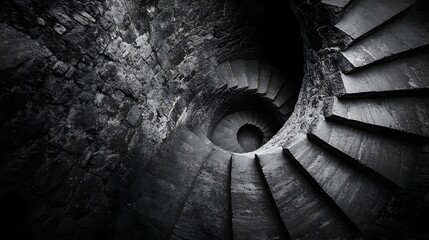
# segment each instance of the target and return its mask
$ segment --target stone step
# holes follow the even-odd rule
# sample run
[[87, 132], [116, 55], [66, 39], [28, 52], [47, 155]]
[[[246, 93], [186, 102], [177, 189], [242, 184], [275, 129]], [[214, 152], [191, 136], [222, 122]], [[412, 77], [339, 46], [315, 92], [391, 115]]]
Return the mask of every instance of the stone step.
[[204, 82], [209, 83], [216, 89], [220, 89], [226, 87], [227, 87], [227, 83], [225, 79], [220, 74], [217, 70], [214, 70], [210, 72], [205, 76]]
[[357, 39], [378, 26], [386, 22], [393, 17], [399, 13], [403, 11], [412, 5], [417, 1], [415, 0], [357, 0], [350, 9], [335, 26], [353, 38], [353, 39]]
[[280, 90], [272, 102], [278, 109], [290, 99], [293, 97], [296, 92], [295, 90], [296, 90], [294, 86], [290, 82], [286, 82], [281, 88]]
[[421, 97], [394, 97], [390, 98], [340, 99], [333, 97], [329, 102], [328, 110], [325, 115], [328, 118], [347, 123], [364, 128], [378, 130], [383, 133], [392, 130], [397, 134], [405, 134], [414, 137], [429, 138], [429, 98]]
[[286, 80], [286, 79], [282, 74], [277, 71], [273, 71], [271, 75], [265, 96], [267, 98], [273, 101], [279, 92]]
[[269, 130], [263, 132], [266, 139], [267, 138], [272, 138], [270, 137], [274, 136], [275, 132], [273, 129], [269, 129]]
[[236, 82], [237, 82], [237, 86], [239, 89], [248, 87], [248, 82], [247, 77], [246, 68], [244, 60], [240, 59], [236, 60], [234, 60], [230, 62], [231, 69]]
[[283, 230], [284, 228], [276, 213], [275, 207], [270, 200], [269, 194], [266, 190], [264, 184], [263, 179], [259, 171], [254, 157], [239, 155], [233, 155], [231, 171], [231, 198], [232, 214], [233, 236], [235, 240], [270, 239], [286, 239], [286, 234]]
[[214, 130], [211, 138], [213, 143], [222, 148], [230, 151], [236, 148], [237, 144], [238, 146], [239, 144], [236, 138], [236, 131], [234, 131], [228, 128], [223, 127], [218, 125], [215, 130]]
[[246, 124], [250, 123], [251, 120], [250, 119], [248, 116], [246, 111], [244, 109], [243, 111], [239, 111], [238, 113], [243, 122]]
[[244, 121], [243, 120], [237, 112], [236, 112], [234, 113], [233, 113], [227, 116], [225, 119], [230, 122], [237, 126], [241, 127], [243, 125], [247, 123]]
[[285, 116], [292, 113], [294, 110], [295, 106], [298, 96], [293, 96], [293, 97], [287, 100], [278, 110], [283, 116]]
[[192, 188], [193, 182], [199, 173], [204, 160], [211, 153], [212, 148], [204, 143], [200, 138], [187, 128], [184, 128], [178, 132], [174, 142], [170, 142], [167, 146], [157, 153], [156, 158], [149, 162], [140, 175], [136, 178], [136, 185], [138, 188], [130, 198], [136, 215], [144, 221], [152, 223], [152, 227], [165, 234], [170, 234], [179, 216], [189, 194]]
[[374, 96], [388, 96], [400, 94], [414, 94], [420, 92], [427, 92], [429, 89], [429, 50], [428, 50], [408, 56], [402, 57], [396, 60], [387, 62], [379, 65], [348, 74], [341, 74], [342, 84], [344, 87], [343, 92], [338, 96], [345, 97]]
[[338, 7], [343, 8], [351, 1], [349, 0], [322, 0], [322, 3], [329, 5]]
[[421, 146], [403, 139], [390, 137], [367, 131], [350, 126], [343, 125], [322, 120], [312, 128], [308, 136], [326, 149], [346, 160], [352, 163], [388, 184], [393, 184], [401, 188], [407, 189], [411, 187], [410, 178], [411, 180], [413, 159], [420, 154]]
[[[359, 169], [311, 142], [306, 137], [291, 146], [286, 148], [285, 151], [290, 158], [296, 161], [299, 165], [311, 178], [332, 200], [345, 214], [349, 219], [362, 233], [367, 234], [373, 232], [372, 227], [380, 214], [392, 196], [391, 190], [384, 184]], [[376, 236], [366, 236], [373, 239]]]
[[226, 121], [221, 121], [217, 126], [214, 132], [216, 132], [228, 134], [233, 134], [238, 131], [239, 127], [239, 126], [234, 125], [231, 127], [228, 126]]
[[245, 120], [246, 124], [250, 124], [255, 125], [254, 122], [253, 116], [251, 111], [249, 110], [244, 110], [240, 112], [240, 114], [244, 120]]
[[238, 87], [238, 83], [234, 77], [231, 67], [229, 62], [223, 62], [225, 63], [221, 63], [218, 67], [218, 70], [220, 74], [225, 80], [227, 82], [228, 88], [236, 88]]
[[270, 130], [272, 127], [273, 121], [274, 123], [274, 118], [271, 116], [267, 116], [264, 121], [261, 125], [261, 130], [264, 132]]
[[256, 125], [261, 128], [262, 128], [262, 125], [266, 117], [266, 115], [262, 113], [263, 114], [259, 114], [259, 113], [255, 111], [254, 114], [255, 115], [257, 116]]
[[269, 80], [270, 80], [272, 71], [272, 67], [269, 65], [264, 63], [260, 63], [259, 70], [258, 82], [258, 86], [257, 93], [264, 94], [267, 92]]
[[250, 123], [254, 125], [260, 127], [257, 124], [258, 119], [259, 115], [263, 115], [258, 113], [258, 112], [250, 110], [248, 110], [247, 112], [247, 116], [248, 115], [250, 119]]
[[213, 144], [209, 138], [207, 137], [207, 133], [202, 130], [199, 126], [194, 126], [191, 130], [194, 134], [198, 136], [205, 144], [209, 145], [213, 145]]
[[282, 220], [287, 229], [291, 239], [304, 239], [308, 240], [315, 239], [354, 239], [353, 233], [353, 229], [337, 209], [332, 206], [327, 198], [319, 193], [319, 192], [292, 163], [283, 153], [282, 148], [269, 153], [262, 154], [257, 156], [263, 174]]
[[246, 60], [245, 63], [247, 77], [249, 90], [250, 89], [252, 90], [258, 88], [258, 84], [259, 68], [259, 61], [257, 60]]
[[193, 239], [197, 240], [212, 239], [229, 239], [231, 234], [230, 198], [230, 167], [231, 155], [215, 149], [213, 149], [205, 160], [203, 165], [199, 173], [194, 182], [193, 187], [189, 195], [174, 229], [170, 239]]
[[429, 14], [426, 13], [429, 11], [428, 3], [422, 0], [421, 3], [416, 4], [401, 16], [395, 19], [384, 26], [376, 30], [368, 36], [363, 39], [346, 50], [342, 52], [343, 56], [355, 67], [361, 67], [391, 56], [397, 54], [421, 47], [429, 44], [429, 26], [427, 23], [429, 20]]
[[236, 122], [231, 119], [222, 119], [222, 121], [217, 124], [221, 124], [221, 123], [226, 127], [230, 128], [231, 129], [235, 129], [239, 127], [237, 122]]
[[236, 133], [223, 133], [217, 132], [213, 134], [212, 139], [213, 143], [222, 148], [223, 149], [233, 152], [243, 153], [245, 152], [241, 147], [236, 137]]

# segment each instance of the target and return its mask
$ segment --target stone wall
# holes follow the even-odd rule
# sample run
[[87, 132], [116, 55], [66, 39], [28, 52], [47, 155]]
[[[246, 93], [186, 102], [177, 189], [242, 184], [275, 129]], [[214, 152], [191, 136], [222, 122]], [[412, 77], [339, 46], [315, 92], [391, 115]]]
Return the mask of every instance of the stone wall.
[[254, 36], [254, 30], [268, 14], [267, 10], [254, 12], [256, 1], [208, 0], [201, 1], [181, 0], [94, 0], [90, 1], [26, 0], [7, 0], [0, 3], [0, 74], [1, 78], [0, 109], [0, 177], [1, 187], [0, 191], [2, 218], [8, 222], [6, 236], [18, 238], [66, 239], [71, 238], [85, 239], [103, 235], [111, 225], [119, 205], [126, 203], [127, 190], [133, 180], [135, 172], [146, 165], [152, 155], [175, 127], [181, 115], [183, 124], [188, 122], [185, 112], [195, 97], [196, 90], [204, 86], [203, 76], [216, 67], [219, 61], [240, 57], [266, 57], [269, 50], [261, 48], [261, 36]]

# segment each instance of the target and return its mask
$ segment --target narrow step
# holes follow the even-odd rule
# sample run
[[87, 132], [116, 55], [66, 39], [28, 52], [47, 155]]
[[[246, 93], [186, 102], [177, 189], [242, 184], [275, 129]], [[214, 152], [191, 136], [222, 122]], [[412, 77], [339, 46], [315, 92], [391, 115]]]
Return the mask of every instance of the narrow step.
[[202, 130], [199, 126], [194, 126], [191, 131], [201, 139], [204, 143], [208, 145], [213, 144], [211, 140], [207, 137], [207, 133]]
[[156, 159], [150, 161], [136, 181], [139, 188], [135, 195], [131, 197], [131, 201], [134, 203], [133, 208], [136, 213], [142, 220], [152, 223], [152, 227], [157, 229], [161, 232], [167, 234], [171, 233], [175, 223], [180, 215], [181, 211], [192, 188], [194, 180], [197, 176], [204, 161], [213, 148], [207, 145], [189, 129], [185, 128], [179, 132], [175, 141], [165, 147], [166, 151], [161, 151], [156, 155]]
[[322, 0], [322, 3], [338, 7], [343, 8], [351, 1], [349, 0]]
[[262, 131], [266, 131], [270, 129], [271, 127], [272, 129], [272, 126], [275, 120], [271, 115], [267, 116], [266, 116], [263, 123], [261, 125], [261, 129]]
[[273, 101], [279, 92], [285, 82], [285, 77], [281, 75], [278, 71], [273, 71], [271, 75], [265, 96], [267, 98]]
[[204, 162], [202, 168], [193, 185], [193, 189], [190, 193], [170, 239], [193, 239], [197, 240], [214, 239], [229, 239], [231, 233], [230, 206], [229, 202], [230, 200], [229, 192], [230, 178], [230, 163], [231, 155], [215, 149], [214, 148]]
[[267, 92], [268, 86], [269, 81], [271, 76], [272, 68], [270, 65], [264, 63], [260, 63], [259, 70], [258, 83], [258, 87], [257, 92], [261, 94], [265, 94]]
[[287, 82], [281, 87], [281, 89], [280, 90], [274, 99], [273, 102], [274, 105], [279, 108], [284, 104], [290, 99], [294, 96], [295, 92], [296, 92], [294, 87], [291, 83]]
[[355, 40], [371, 30], [384, 23], [394, 16], [406, 9], [416, 2], [416, 0], [357, 0], [351, 8], [335, 26], [350, 36]]
[[344, 97], [375, 96], [380, 96], [404, 94], [414, 94], [423, 91], [427, 92], [429, 89], [429, 51], [424, 51], [413, 55], [404, 57], [375, 66], [352, 73], [348, 74], [342, 74], [341, 78], [344, 88], [344, 92], [339, 96]]
[[227, 86], [227, 83], [224, 78], [220, 74], [217, 70], [214, 70], [210, 72], [205, 76], [205, 80], [204, 82], [210, 83], [215, 89], [219, 89], [224, 87]]
[[254, 124], [253, 121], [254, 121], [253, 118], [252, 112], [248, 110], [243, 110], [242, 113], [243, 119], [247, 120], [246, 121], [246, 124]]
[[297, 101], [298, 96], [293, 96], [293, 97], [289, 99], [278, 109], [280, 113], [284, 116], [289, 114], [293, 112], [295, 107], [295, 105]]
[[336, 120], [349, 123], [360, 127], [384, 131], [392, 130], [396, 133], [402, 133], [407, 134], [413, 137], [429, 138], [429, 98], [420, 97], [379, 98], [353, 99], [338, 99], [334, 97], [331, 99], [329, 109], [325, 116]]
[[230, 62], [231, 69], [234, 77], [237, 82], [238, 89], [239, 88], [247, 88], [248, 86], [248, 82], [247, 77], [245, 64], [244, 60], [240, 59], [236, 60], [234, 60]]
[[234, 121], [231, 121], [231, 119], [229, 119], [223, 118], [225, 119], [221, 119], [223, 120], [217, 124], [222, 124], [222, 125], [231, 129], [238, 129], [238, 125], [240, 124]]
[[253, 157], [237, 155], [233, 155], [231, 174], [231, 197], [232, 215], [233, 235], [235, 240], [270, 239], [286, 239], [286, 233], [282, 231], [284, 228], [281, 223], [276, 214], [275, 206], [272, 205], [268, 193], [265, 188], [263, 180], [258, 170], [256, 161]]
[[396, 139], [348, 126], [333, 123], [326, 121], [321, 121], [309, 132], [309, 137], [321, 145], [321, 146], [365, 170], [369, 173], [380, 178], [381, 180], [392, 183], [401, 188], [407, 188], [412, 185], [409, 181], [412, 170], [413, 159], [420, 154], [421, 147], [407, 141], [400, 139]]
[[228, 88], [237, 88], [238, 84], [238, 83], [235, 79], [229, 62], [224, 62], [218, 66], [218, 70], [220, 74], [225, 80], [227, 82]]
[[256, 126], [257, 120], [257, 112], [249, 110], [246, 110], [245, 113], [247, 117], [248, 121], [248, 123]]
[[316, 240], [323, 239], [354, 239], [353, 230], [339, 213], [339, 211], [332, 207], [326, 198], [320, 194], [310, 182], [301, 174], [287, 157], [283, 153], [282, 148], [272, 152], [258, 155], [259, 163], [282, 220], [286, 227], [291, 238], [294, 239]]
[[218, 133], [213, 134], [212, 139], [213, 143], [225, 150], [233, 152], [243, 153], [245, 152], [241, 147], [237, 140], [236, 135], [237, 134], [228, 134], [222, 133], [216, 132]]
[[262, 128], [262, 125], [265, 119], [265, 114], [261, 113], [255, 111], [254, 114], [255, 115], [257, 116], [256, 125], [257, 126], [260, 128]]
[[214, 130], [211, 138], [213, 143], [225, 149], [230, 150], [231, 147], [233, 147], [238, 144], [235, 137], [236, 133], [236, 132], [228, 128], [223, 127], [218, 125], [215, 130]]
[[248, 60], [244, 62], [246, 63], [245, 64], [247, 77], [249, 89], [257, 89], [258, 87], [259, 66], [259, 61], [257, 60]]
[[429, 21], [429, 14], [426, 13], [429, 11], [428, 3], [423, 2], [414, 6], [405, 14], [379, 29], [375, 31], [358, 43], [352, 46], [341, 54], [355, 67], [361, 67], [393, 55], [421, 47], [425, 45], [429, 44], [429, 25], [427, 24]]
[[[372, 227], [380, 214], [392, 196], [391, 191], [382, 183], [371, 177], [352, 165], [346, 163], [336, 156], [331, 154], [322, 148], [310, 142], [306, 137], [285, 150], [290, 158], [296, 161], [302, 168], [335, 203], [355, 225], [363, 234], [370, 234], [372, 232]], [[367, 238], [374, 238], [375, 236], [369, 236]]]
[[240, 127], [245, 124], [247, 123], [240, 117], [240, 115], [236, 112], [231, 114], [224, 118], [228, 121]]

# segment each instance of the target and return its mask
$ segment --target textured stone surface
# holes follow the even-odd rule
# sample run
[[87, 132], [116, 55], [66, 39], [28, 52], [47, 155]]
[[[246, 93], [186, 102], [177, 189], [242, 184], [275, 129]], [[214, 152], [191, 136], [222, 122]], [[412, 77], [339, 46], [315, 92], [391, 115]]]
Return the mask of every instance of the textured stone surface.
[[360, 0], [359, 4], [355, 4], [348, 12], [335, 26], [345, 32], [349, 35], [355, 39], [361, 36], [367, 32], [378, 26], [382, 24], [397, 14], [401, 12], [416, 2], [416, 0], [383, 0], [379, 1], [367, 0]]
[[[420, 152], [419, 147], [410, 142], [403, 139], [395, 139], [367, 131], [344, 125], [322, 121], [311, 131], [310, 135], [323, 142], [328, 147], [349, 157], [351, 161], [361, 164], [364, 168], [368, 168], [400, 187], [405, 188], [410, 188], [410, 175], [413, 169], [413, 160]], [[384, 149], [382, 152], [376, 149]]]
[[[291, 79], [299, 84], [302, 74], [302, 45], [305, 49], [305, 76], [296, 110], [282, 130], [265, 147], [279, 146], [308, 131], [313, 121], [322, 118], [323, 98], [331, 95], [337, 87], [334, 81], [341, 80], [341, 64], [347, 64], [339, 52], [348, 46], [352, 39], [333, 26], [343, 14], [340, 8], [323, 4], [331, 1], [291, 1], [295, 14], [300, 17], [305, 44], [300, 41], [300, 31], [295, 24], [294, 16], [284, 3], [258, 1], [208, 0], [199, 1], [183, 0], [87, 0], [83, 1], [25, 0], [6, 0], [0, 2], [0, 51], [0, 134], [0, 207], [2, 220], [6, 219], [2, 234], [5, 239], [168, 239], [179, 216], [191, 216], [190, 206], [207, 210], [205, 206], [190, 195], [193, 176], [202, 184], [213, 176], [204, 171], [198, 172], [196, 165], [206, 161], [205, 150], [215, 148], [205, 137], [218, 117], [226, 112], [225, 103], [255, 92], [238, 89], [224, 91], [227, 80], [245, 87], [245, 82], [236, 81], [240, 73], [228, 71], [212, 80], [210, 76], [220, 63], [236, 59], [260, 59], [291, 74]], [[414, 217], [425, 216], [424, 206], [414, 198], [398, 196], [389, 203], [376, 225], [377, 231], [383, 239], [392, 228], [395, 235], [404, 239], [421, 234], [409, 226], [419, 226], [426, 221], [415, 221]], [[201, 131], [192, 144], [178, 145], [183, 139], [177, 132], [184, 125], [201, 125]], [[426, 168], [421, 159], [412, 179], [422, 192], [425, 188]], [[279, 109], [286, 114], [294, 107], [294, 101], [286, 101]], [[376, 157], [387, 159], [369, 143], [365, 148], [377, 153]], [[217, 230], [220, 225], [212, 227], [199, 222], [204, 229]], [[279, 37], [279, 31], [288, 33], [287, 39]], [[269, 81], [263, 86], [260, 90], [266, 93]], [[248, 84], [257, 82], [246, 75]], [[224, 87], [215, 91], [210, 85]], [[205, 218], [211, 214], [194, 213]], [[267, 80], [272, 75], [270, 71], [264, 75]], [[267, 125], [261, 117], [255, 121]], [[187, 226], [179, 230], [193, 232]], [[255, 103], [244, 98], [250, 107]], [[199, 155], [194, 162], [188, 157]], [[190, 150], [190, 155], [177, 153]], [[414, 153], [422, 149], [416, 144]], [[255, 116], [244, 114], [253, 121]], [[400, 143], [398, 148], [409, 145]], [[346, 1], [337, 1], [338, 6]], [[417, 196], [425, 196], [421, 191]]]
[[[204, 168], [203, 164], [211, 153], [212, 147], [204, 144], [202, 140], [188, 129], [185, 128], [177, 133], [175, 140], [168, 145], [164, 145], [162, 149], [146, 167], [140, 173], [133, 188], [132, 194], [130, 198], [130, 210], [150, 226], [159, 230], [165, 238], [170, 236], [177, 221], [183, 210], [189, 195], [194, 187], [199, 175]], [[118, 231], [131, 231], [134, 227], [131, 225], [127, 225]], [[145, 233], [154, 239], [157, 233], [155, 231]]]
[[257, 164], [254, 157], [233, 155], [231, 170], [231, 196], [232, 222], [234, 239], [287, 239], [282, 224], [276, 213], [276, 209], [270, 199], [268, 189], [266, 189], [261, 174], [257, 168]]
[[272, 152], [258, 155], [259, 162], [264, 176], [277, 206], [280, 215], [292, 239], [354, 239], [353, 232], [350, 227], [336, 210], [330, 206], [328, 201], [314, 189], [310, 182], [293, 166], [291, 161], [284, 155], [282, 149], [280, 148]]
[[349, 74], [342, 74], [341, 76], [344, 89], [342, 92], [345, 96], [370, 95], [390, 94], [393, 95], [401, 91], [406, 92], [416, 92], [428, 89], [429, 87], [429, 81], [426, 80], [429, 73], [429, 66], [425, 63], [429, 62], [429, 55], [428, 51], [422, 51], [411, 56], [406, 56], [399, 59], [353, 73]]
[[345, 163], [339, 158], [327, 152], [323, 149], [306, 139], [304, 139], [299, 142], [291, 146], [286, 149], [292, 159], [295, 159], [330, 197], [335, 203], [358, 228], [363, 234], [369, 237], [375, 237], [372, 228], [381, 211], [385, 208], [392, 196], [391, 190], [382, 183], [351, 165]]
[[353, 66], [360, 67], [367, 65], [381, 59], [403, 52], [410, 50], [429, 44], [429, 28], [427, 24], [429, 18], [425, 12], [427, 11], [428, 7], [427, 3], [416, 4], [411, 10], [400, 17], [392, 21], [358, 43], [354, 45], [342, 53]]
[[34, 58], [42, 58], [50, 56], [52, 54], [46, 47], [42, 46], [37, 42], [33, 40], [29, 37], [13, 28], [5, 23], [0, 23], [0, 32], [2, 32], [0, 39], [1, 44], [0, 51], [0, 70], [3, 70], [16, 67]]
[[[414, 136], [429, 137], [429, 100], [425, 98], [415, 97], [403, 98], [393, 97], [391, 98], [344, 99], [340, 100], [335, 98], [330, 101], [327, 117], [337, 119], [341, 121], [347, 121], [370, 128], [391, 129], [396, 131], [414, 135]], [[409, 116], [414, 116], [413, 118], [409, 118]]]
[[192, 189], [185, 204], [173, 231], [172, 239], [229, 239], [231, 232], [230, 206], [229, 202], [230, 198], [230, 165], [231, 155], [223, 152], [219, 150], [213, 149], [209, 156], [204, 161], [202, 168], [194, 182]]

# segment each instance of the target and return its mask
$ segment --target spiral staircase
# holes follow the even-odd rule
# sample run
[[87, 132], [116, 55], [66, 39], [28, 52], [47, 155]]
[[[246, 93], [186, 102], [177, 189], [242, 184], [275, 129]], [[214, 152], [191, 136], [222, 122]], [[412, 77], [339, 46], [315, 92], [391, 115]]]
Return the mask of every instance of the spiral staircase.
[[[117, 235], [124, 239], [360, 239], [386, 239], [384, 232], [376, 229], [384, 211], [396, 194], [405, 193], [423, 199], [427, 191], [422, 176], [429, 163], [417, 160], [429, 143], [429, 50], [429, 9], [426, 1], [404, 0], [366, 0], [344, 1], [322, 0], [324, 4], [342, 9], [341, 16], [335, 26], [350, 38], [348, 46], [340, 51], [343, 60], [342, 71], [332, 84], [337, 86], [332, 96], [325, 97], [324, 119], [314, 123], [307, 135], [297, 136], [295, 141], [284, 146], [263, 147], [275, 134], [287, 134], [281, 130], [293, 111], [298, 98], [299, 87], [286, 76], [262, 61], [238, 59], [220, 64], [218, 68], [207, 74], [206, 79], [214, 93], [244, 96], [242, 101], [233, 101], [221, 110], [208, 128], [197, 126], [184, 127], [177, 132], [173, 142], [156, 156], [156, 161], [150, 162], [136, 182], [136, 192], [126, 214], [120, 218]], [[398, 231], [397, 239], [426, 239], [427, 233]]]

